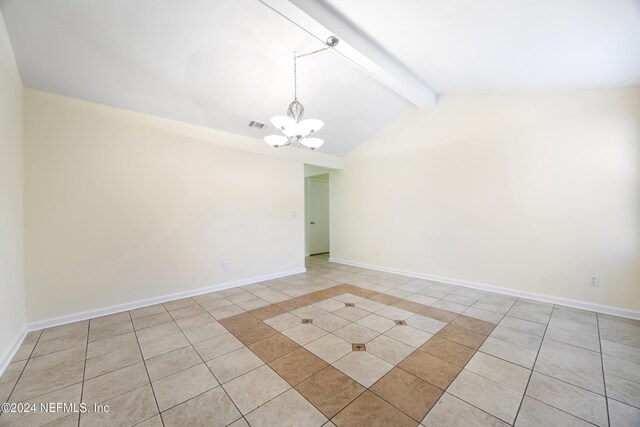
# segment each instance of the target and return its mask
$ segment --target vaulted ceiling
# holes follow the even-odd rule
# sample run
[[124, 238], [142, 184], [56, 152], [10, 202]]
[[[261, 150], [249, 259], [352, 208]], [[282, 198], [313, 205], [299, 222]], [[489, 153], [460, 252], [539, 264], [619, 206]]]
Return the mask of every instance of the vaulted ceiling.
[[[270, 117], [284, 113], [293, 96], [292, 50], [308, 51], [324, 46], [306, 31], [257, 0], [135, 0], [88, 1], [84, 0], [0, 0], [0, 8], [7, 26], [24, 85], [31, 88], [259, 138], [274, 132], [273, 126], [260, 130], [246, 126], [251, 119], [267, 123]], [[358, 0], [298, 0], [291, 3], [320, 3], [437, 94], [457, 91], [573, 89], [640, 85], [640, 0]], [[307, 117], [323, 119], [326, 125], [318, 134], [327, 142], [319, 151], [342, 156], [410, 108], [413, 103], [332, 50], [300, 60], [298, 70], [299, 99], [304, 103]]]

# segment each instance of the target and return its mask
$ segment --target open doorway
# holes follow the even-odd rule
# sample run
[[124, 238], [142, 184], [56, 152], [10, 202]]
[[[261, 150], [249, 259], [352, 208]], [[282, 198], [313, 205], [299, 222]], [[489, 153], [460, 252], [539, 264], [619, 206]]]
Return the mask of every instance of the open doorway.
[[328, 256], [330, 248], [330, 175], [331, 169], [312, 165], [305, 165], [305, 256], [314, 256], [321, 255]]

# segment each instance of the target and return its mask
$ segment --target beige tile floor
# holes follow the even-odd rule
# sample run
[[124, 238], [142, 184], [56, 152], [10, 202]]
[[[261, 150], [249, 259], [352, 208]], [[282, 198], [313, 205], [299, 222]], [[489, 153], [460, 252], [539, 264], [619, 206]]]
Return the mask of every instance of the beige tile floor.
[[[30, 333], [0, 380], [0, 402], [87, 404], [88, 412], [66, 409], [25, 413], [1, 412], [0, 426], [121, 426], [334, 426], [589, 426], [640, 426], [640, 322], [632, 320], [386, 273], [329, 263], [326, 255], [308, 258], [308, 273], [166, 303]], [[108, 412], [94, 411], [93, 403], [110, 407]]]

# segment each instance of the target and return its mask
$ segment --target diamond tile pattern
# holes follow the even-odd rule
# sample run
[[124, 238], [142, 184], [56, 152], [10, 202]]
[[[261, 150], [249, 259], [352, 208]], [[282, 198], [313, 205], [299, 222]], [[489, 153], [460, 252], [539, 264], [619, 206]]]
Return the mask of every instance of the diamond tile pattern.
[[329, 426], [536, 425], [635, 425], [640, 415], [640, 325], [638, 321], [398, 275], [330, 263], [325, 255], [307, 259], [307, 273], [174, 301], [29, 333], [0, 379], [1, 402], [105, 403], [113, 409], [108, 413], [0, 413], [0, 425], [123, 425], [156, 426], [203, 425], [261, 426], [282, 425]]
[[296, 389], [313, 404], [326, 416], [330, 418], [334, 416], [361, 394], [365, 391], [365, 388], [349, 377], [333, 367], [328, 366], [296, 386]]

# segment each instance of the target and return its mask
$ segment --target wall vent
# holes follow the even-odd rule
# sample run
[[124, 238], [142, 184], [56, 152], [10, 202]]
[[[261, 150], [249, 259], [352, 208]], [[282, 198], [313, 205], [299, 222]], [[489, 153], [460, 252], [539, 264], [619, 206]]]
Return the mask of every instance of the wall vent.
[[255, 121], [253, 121], [253, 120], [249, 122], [248, 127], [252, 127], [260, 129], [262, 129], [265, 125], [266, 124], [262, 123]]

